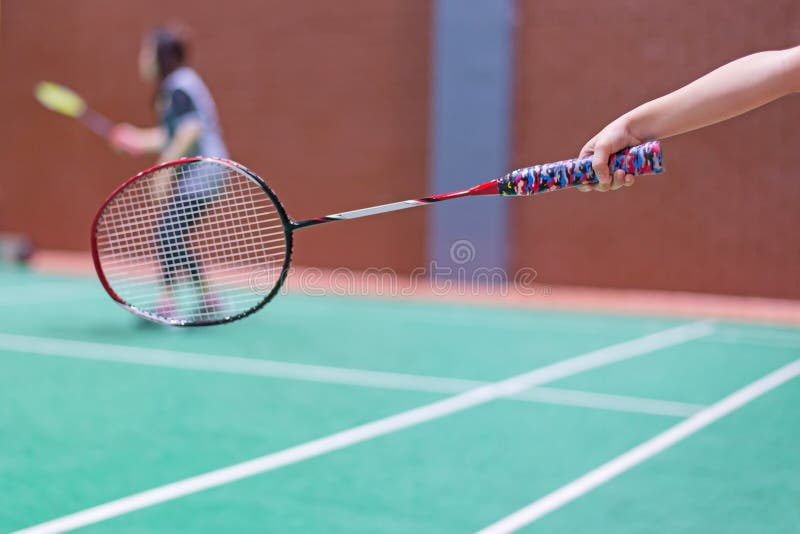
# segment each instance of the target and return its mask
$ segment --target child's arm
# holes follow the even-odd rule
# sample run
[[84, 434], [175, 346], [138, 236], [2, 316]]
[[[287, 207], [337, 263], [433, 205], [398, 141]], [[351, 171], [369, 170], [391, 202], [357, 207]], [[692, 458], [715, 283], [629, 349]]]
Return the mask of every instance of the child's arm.
[[583, 185], [582, 190], [606, 191], [633, 184], [634, 177], [617, 170], [612, 178], [609, 171], [608, 160], [610, 155], [622, 149], [648, 140], [665, 138], [707, 126], [737, 116], [795, 91], [800, 91], [800, 46], [787, 50], [763, 52], [744, 57], [723, 66], [687, 85], [667, 95], [642, 105], [613, 121], [589, 141], [580, 152], [581, 158], [593, 154], [593, 166], [600, 182], [592, 187]]
[[166, 131], [163, 127], [139, 128], [126, 123], [122, 123], [114, 126], [109, 137], [110, 144], [117, 149], [133, 155], [158, 153], [163, 149], [167, 139], [167, 135]]
[[172, 139], [168, 141], [166, 129], [160, 126], [149, 128], [139, 128], [125, 123], [116, 125], [112, 130], [110, 136], [110, 142], [113, 147], [133, 155], [159, 153], [158, 163], [185, 157], [194, 144], [202, 134], [202, 124], [197, 118], [187, 118], [180, 123]]

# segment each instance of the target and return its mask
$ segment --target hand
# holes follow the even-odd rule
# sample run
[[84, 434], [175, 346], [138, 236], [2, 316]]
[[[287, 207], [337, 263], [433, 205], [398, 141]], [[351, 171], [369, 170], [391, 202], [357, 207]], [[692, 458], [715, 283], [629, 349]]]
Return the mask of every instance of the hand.
[[595, 185], [582, 185], [577, 188], [583, 192], [593, 190], [603, 192], [633, 185], [636, 177], [621, 170], [617, 170], [611, 175], [608, 162], [611, 155], [625, 148], [641, 144], [642, 140], [632, 134], [624, 118], [620, 118], [609, 124], [589, 141], [582, 149], [579, 158], [592, 156], [592, 166], [599, 180]]
[[127, 123], [119, 123], [114, 126], [110, 132], [108, 140], [110, 144], [115, 150], [135, 156], [142, 153], [140, 129]]

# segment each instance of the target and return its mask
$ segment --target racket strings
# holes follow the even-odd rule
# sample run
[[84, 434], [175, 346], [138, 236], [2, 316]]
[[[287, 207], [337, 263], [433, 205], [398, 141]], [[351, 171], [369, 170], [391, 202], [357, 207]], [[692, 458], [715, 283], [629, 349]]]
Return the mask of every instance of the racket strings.
[[248, 311], [259, 304], [279, 282], [288, 253], [286, 233], [279, 210], [260, 185], [239, 169], [221, 162], [201, 160], [172, 165], [156, 170], [131, 182], [108, 203], [98, 221], [95, 238], [98, 257], [107, 282], [122, 300], [141, 311], [170, 322], [190, 323], [219, 320]]

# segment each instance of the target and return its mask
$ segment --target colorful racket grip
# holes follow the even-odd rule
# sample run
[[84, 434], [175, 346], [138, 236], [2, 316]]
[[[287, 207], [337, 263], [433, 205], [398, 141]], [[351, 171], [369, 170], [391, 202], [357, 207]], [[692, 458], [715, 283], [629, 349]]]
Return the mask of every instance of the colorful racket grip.
[[[530, 195], [582, 185], [596, 184], [598, 180], [591, 163], [592, 157], [581, 158], [523, 168], [514, 171], [498, 179], [498, 188], [501, 195], [510, 196]], [[640, 145], [628, 148], [612, 155], [608, 161], [612, 174], [615, 170], [624, 169], [627, 174], [638, 175], [658, 174], [664, 172], [661, 149], [658, 141], [651, 141]]]

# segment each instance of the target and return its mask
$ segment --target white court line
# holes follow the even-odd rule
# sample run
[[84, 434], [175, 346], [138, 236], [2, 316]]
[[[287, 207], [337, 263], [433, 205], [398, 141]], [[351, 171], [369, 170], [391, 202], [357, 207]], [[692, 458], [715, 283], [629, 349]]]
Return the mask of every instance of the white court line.
[[681, 417], [687, 417], [693, 415], [706, 407], [702, 405], [672, 401], [580, 391], [570, 389], [537, 387], [516, 395], [514, 399], [563, 405], [567, 405], [609, 410]]
[[513, 532], [529, 524], [554, 511], [692, 435], [764, 394], [797, 377], [800, 373], [800, 358], [750, 384], [658, 435], [619, 456], [493, 524], [481, 530], [478, 534], [503, 534]]
[[100, 361], [104, 361], [160, 367], [216, 372], [241, 375], [258, 376], [391, 389], [452, 393], [458, 393], [482, 384], [474, 381], [449, 378], [429, 377], [417, 375], [342, 368], [327, 366], [184, 352], [62, 339], [37, 337], [8, 334], [0, 334], [0, 350]]
[[270, 454], [148, 490], [20, 530], [17, 534], [38, 534], [63, 532], [102, 521], [171, 500], [219, 486], [319, 456], [401, 430], [491, 402], [497, 399], [514, 395], [535, 386], [700, 338], [710, 334], [714, 328], [707, 321], [687, 324], [593, 351], [497, 382], [488, 384], [442, 400], [364, 424]]
[[[286, 379], [384, 389], [451, 394], [461, 393], [486, 384], [484, 381], [354, 369], [256, 359], [141, 348], [101, 343], [5, 334], [0, 334], [0, 350], [79, 359], [171, 368]], [[705, 406], [636, 397], [630, 397], [548, 388], [536, 388], [509, 398], [514, 400], [585, 407], [589, 408], [659, 415], [687, 417]]]

